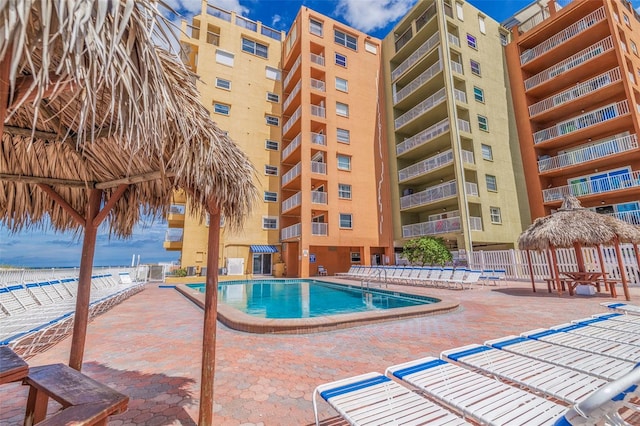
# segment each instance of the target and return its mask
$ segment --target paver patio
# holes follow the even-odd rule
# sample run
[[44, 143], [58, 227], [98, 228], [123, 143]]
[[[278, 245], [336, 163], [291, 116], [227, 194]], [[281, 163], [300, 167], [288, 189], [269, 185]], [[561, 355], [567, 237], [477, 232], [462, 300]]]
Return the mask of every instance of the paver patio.
[[[428, 355], [437, 356], [443, 350], [542, 327], [547, 327], [606, 311], [599, 303], [612, 300], [608, 295], [576, 296], [550, 294], [540, 286], [537, 293], [532, 293], [529, 282], [511, 282], [506, 285], [479, 287], [466, 291], [396, 286], [389, 287], [428, 295], [452, 297], [460, 300], [460, 309], [447, 314], [361, 326], [349, 329], [305, 335], [262, 335], [242, 333], [218, 325], [215, 383], [215, 425], [261, 424], [268, 425], [305, 425], [313, 423], [312, 394], [315, 387], [319, 384], [370, 371], [382, 372], [388, 366]], [[130, 396], [129, 410], [112, 418], [108, 425], [193, 425], [197, 420], [201, 355], [202, 311], [176, 291], [150, 284], [146, 290], [132, 297], [89, 324], [83, 368], [84, 373]], [[28, 388], [17, 384], [0, 386], [0, 425], [22, 425]], [[31, 366], [68, 361], [70, 337], [49, 350], [28, 360]], [[328, 404], [320, 403], [320, 415], [326, 425], [342, 424]], [[632, 287], [632, 303], [640, 304], [640, 288]]]

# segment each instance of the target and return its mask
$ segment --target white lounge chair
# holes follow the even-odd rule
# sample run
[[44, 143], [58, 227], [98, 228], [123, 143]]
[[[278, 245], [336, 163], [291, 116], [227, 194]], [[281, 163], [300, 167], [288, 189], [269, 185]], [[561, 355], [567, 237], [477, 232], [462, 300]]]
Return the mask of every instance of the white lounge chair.
[[579, 335], [592, 337], [600, 339], [636, 345], [640, 345], [640, 335], [636, 333], [612, 330], [593, 326], [589, 324], [578, 324], [566, 323], [551, 327], [551, 329], [556, 330], [562, 329], [562, 331]]
[[625, 332], [632, 333], [640, 334], [640, 323], [620, 321], [611, 318], [611, 316], [616, 314], [612, 314], [604, 316], [597, 318], [587, 318], [570, 321], [575, 324], [584, 324], [589, 325], [600, 328], [604, 328], [608, 330], [621, 331]]
[[604, 302], [606, 303], [601, 303], [601, 305], [613, 310], [627, 314], [640, 316], [640, 306], [624, 303], [618, 303]]

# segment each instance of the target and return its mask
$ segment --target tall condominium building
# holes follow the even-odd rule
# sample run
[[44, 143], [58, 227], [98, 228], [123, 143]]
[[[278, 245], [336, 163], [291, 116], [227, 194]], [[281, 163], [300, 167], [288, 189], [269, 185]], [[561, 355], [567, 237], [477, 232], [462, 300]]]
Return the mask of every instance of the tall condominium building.
[[532, 217], [543, 216], [558, 208], [565, 194], [576, 195], [584, 206], [604, 214], [610, 214], [632, 223], [640, 223], [640, 153], [637, 136], [639, 128], [640, 94], [638, 83], [640, 76], [640, 20], [631, 3], [625, 0], [574, 0], [561, 8], [552, 0], [536, 3], [521, 11], [505, 24], [512, 28], [512, 41], [506, 48], [511, 86]]
[[282, 64], [284, 79], [282, 85], [283, 98], [282, 109], [281, 197], [282, 201], [280, 224], [284, 258], [288, 276], [306, 277], [317, 273], [320, 265], [330, 274], [348, 270], [352, 264], [387, 263], [392, 255], [391, 215], [388, 190], [389, 182], [385, 166], [387, 157], [383, 89], [381, 85], [381, 41], [302, 6], [283, 44]]
[[[235, 273], [272, 274], [272, 264], [279, 263], [279, 213], [280, 205], [279, 182], [282, 168], [280, 164], [281, 86], [280, 66], [283, 34], [262, 24], [203, 2], [201, 13], [193, 18], [190, 24], [183, 22], [181, 44], [184, 51], [184, 62], [202, 79], [197, 83], [202, 103], [210, 108], [213, 119], [239, 146], [248, 156], [256, 168], [256, 184], [260, 191], [260, 198], [251, 217], [247, 219], [242, 231], [230, 233], [223, 226], [221, 234], [219, 266], [232, 268]], [[176, 194], [168, 220], [169, 228], [164, 248], [181, 251], [181, 266], [196, 269], [206, 264], [208, 224], [189, 215], [188, 200], [183, 194]]]
[[450, 248], [465, 253], [471, 250], [512, 248], [525, 223], [529, 220], [516, 132], [514, 127], [503, 47], [508, 39], [508, 31], [468, 3], [448, 0], [425, 0], [419, 2], [395, 27], [383, 41], [384, 74], [387, 85], [386, 95], [390, 154], [390, 168], [395, 246], [400, 248], [408, 238], [429, 235], [439, 236], [447, 241]]

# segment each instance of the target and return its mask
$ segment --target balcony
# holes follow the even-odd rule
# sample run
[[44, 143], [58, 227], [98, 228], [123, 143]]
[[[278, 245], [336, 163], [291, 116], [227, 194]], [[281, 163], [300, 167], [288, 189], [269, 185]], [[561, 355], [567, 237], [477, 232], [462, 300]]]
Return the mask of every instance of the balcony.
[[312, 222], [312, 227], [311, 234], [313, 235], [320, 236], [324, 236], [328, 235], [328, 224], [326, 223]]
[[169, 211], [167, 218], [168, 226], [171, 228], [178, 228], [184, 226], [185, 214], [185, 205], [171, 205]]
[[163, 245], [164, 249], [170, 251], [181, 250], [183, 245], [183, 229], [169, 229], [166, 231], [165, 238]]
[[413, 53], [405, 60], [394, 69], [391, 74], [391, 80], [395, 81], [411, 67], [416, 63], [436, 46], [440, 43], [439, 32], [436, 32], [426, 41]]
[[290, 182], [297, 177], [301, 175], [301, 169], [302, 167], [300, 162], [299, 162], [291, 169], [282, 176], [282, 186], [286, 185]]
[[[436, 235], [445, 233], [458, 232], [462, 230], [461, 217], [452, 217], [449, 218], [407, 225], [402, 227], [403, 238], [410, 238], [422, 236]], [[482, 230], [482, 222], [480, 217], [470, 217], [471, 226], [471, 230]]]
[[325, 118], [326, 116], [326, 110], [324, 107], [317, 105], [313, 105], [312, 103], [311, 108], [311, 115], [318, 117]]
[[282, 133], [283, 137], [293, 126], [301, 116], [301, 106], [299, 106], [289, 119], [287, 121], [283, 127]]
[[534, 15], [530, 18], [518, 25], [518, 31], [520, 35], [530, 30], [545, 20], [550, 16], [549, 10], [546, 5], [542, 10]]
[[453, 152], [450, 148], [448, 151], [439, 154], [402, 169], [398, 171], [399, 181], [401, 182], [420, 176], [430, 173], [432, 171], [448, 165], [453, 164]]
[[573, 88], [557, 94], [530, 106], [529, 111], [530, 116], [533, 117], [546, 111], [579, 98], [590, 94], [602, 88], [615, 83], [621, 80], [621, 76], [619, 68], [615, 68], [577, 85]]
[[310, 54], [310, 59], [312, 63], [322, 66], [326, 65], [325, 64], [325, 58], [322, 56], [312, 53]]
[[311, 161], [311, 172], [317, 174], [321, 174], [326, 175], [326, 163], [322, 162], [315, 161]]
[[282, 159], [283, 161], [291, 155], [291, 153], [295, 151], [300, 145], [301, 143], [302, 135], [298, 134], [287, 146], [282, 152]]
[[611, 36], [604, 39], [551, 67], [525, 80], [525, 87], [527, 91], [567, 71], [580, 65], [585, 62], [603, 54], [613, 48], [613, 44]]
[[640, 225], [640, 210], [631, 210], [633, 211], [618, 212], [610, 213], [606, 215], [612, 216], [627, 223], [634, 225]]
[[576, 131], [594, 126], [606, 121], [629, 113], [629, 108], [626, 100], [624, 100], [581, 115], [569, 120], [564, 121], [557, 124], [552, 127], [544, 129], [534, 133], [534, 144], [538, 144]]
[[467, 103], [467, 99], [466, 94], [464, 91], [457, 89], [454, 88], [453, 90], [454, 94], [454, 98], [458, 101], [466, 104]]
[[565, 195], [572, 195], [578, 198], [596, 194], [606, 193], [635, 188], [640, 188], [640, 171], [633, 171], [633, 172], [612, 176], [575, 183], [569, 185], [547, 189], [543, 190], [543, 198], [544, 202], [550, 202], [559, 201], [563, 199]]
[[228, 22], [231, 22], [231, 13], [226, 11], [226, 10], [219, 8], [210, 4], [207, 4], [207, 14], [211, 16], [219, 18]]
[[284, 241], [292, 238], [299, 237], [301, 234], [301, 225], [302, 224], [299, 223], [292, 225], [282, 229], [281, 232], [281, 240]]
[[283, 104], [282, 111], [286, 111], [288, 107], [295, 97], [300, 90], [301, 88], [301, 81], [299, 81], [287, 96], [287, 97]]
[[523, 65], [551, 50], [557, 46], [569, 40], [588, 29], [588, 28], [605, 19], [605, 14], [604, 7], [600, 7], [600, 8], [551, 37], [534, 47], [523, 52], [520, 57], [521, 65]]
[[323, 134], [311, 132], [311, 143], [315, 145], [327, 146], [326, 140], [326, 136]]
[[448, 117], [415, 135], [405, 140], [396, 146], [396, 152], [398, 156], [414, 148], [425, 144], [442, 134], [449, 131], [450, 126]]
[[461, 150], [461, 154], [463, 163], [468, 164], [475, 164], [475, 160], [473, 151]]
[[470, 216], [469, 218], [470, 226], [470, 230], [475, 231], [483, 231], [482, 221], [482, 217], [476, 217]]
[[445, 88], [442, 88], [432, 95], [421, 102], [407, 112], [395, 119], [394, 124], [396, 130], [425, 113], [431, 109], [445, 101], [446, 97], [446, 92]]
[[469, 121], [467, 121], [463, 119], [458, 119], [457, 122], [459, 131], [463, 131], [467, 133], [471, 133], [471, 127]]
[[302, 192], [298, 192], [284, 201], [282, 203], [282, 212], [284, 213], [296, 207], [301, 205], [302, 197]]
[[417, 193], [404, 196], [400, 198], [400, 206], [402, 210], [425, 205], [445, 199], [453, 197], [457, 195], [457, 190], [456, 181], [452, 179], [452, 181], [431, 187]]
[[478, 187], [479, 186], [475, 183], [471, 182], [465, 182], [465, 193], [468, 195], [475, 196], [479, 196]]
[[463, 66], [462, 64], [457, 62], [451, 59], [450, 64], [452, 71], [456, 72], [457, 74], [464, 75]]
[[583, 148], [538, 161], [538, 168], [541, 173], [585, 163], [616, 154], [638, 149], [638, 142], [636, 134], [604, 141], [587, 146]]
[[460, 41], [460, 39], [456, 36], [450, 33], [447, 33], [447, 35], [449, 43], [459, 47], [461, 46]]
[[394, 105], [400, 102], [403, 100], [432, 78], [434, 76], [441, 72], [442, 68], [442, 64], [441, 60], [439, 60], [431, 66], [408, 84], [398, 91], [394, 96]]
[[283, 88], [286, 88], [297, 70], [299, 67], [301, 63], [301, 59], [299, 56], [298, 58], [294, 63], [290, 70], [288, 71], [287, 76], [284, 80], [283, 84]]
[[310, 82], [311, 88], [322, 92], [325, 92], [325, 83], [324, 81], [312, 78], [311, 77]]
[[311, 191], [311, 202], [315, 204], [327, 204], [328, 197], [326, 192], [315, 191]]

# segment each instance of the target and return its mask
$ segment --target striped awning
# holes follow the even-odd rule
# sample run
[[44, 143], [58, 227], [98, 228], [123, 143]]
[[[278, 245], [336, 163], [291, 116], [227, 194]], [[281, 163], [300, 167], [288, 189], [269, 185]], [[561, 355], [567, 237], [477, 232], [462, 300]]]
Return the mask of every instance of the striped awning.
[[250, 248], [251, 252], [256, 253], [274, 253], [278, 251], [275, 245], [251, 245]]

